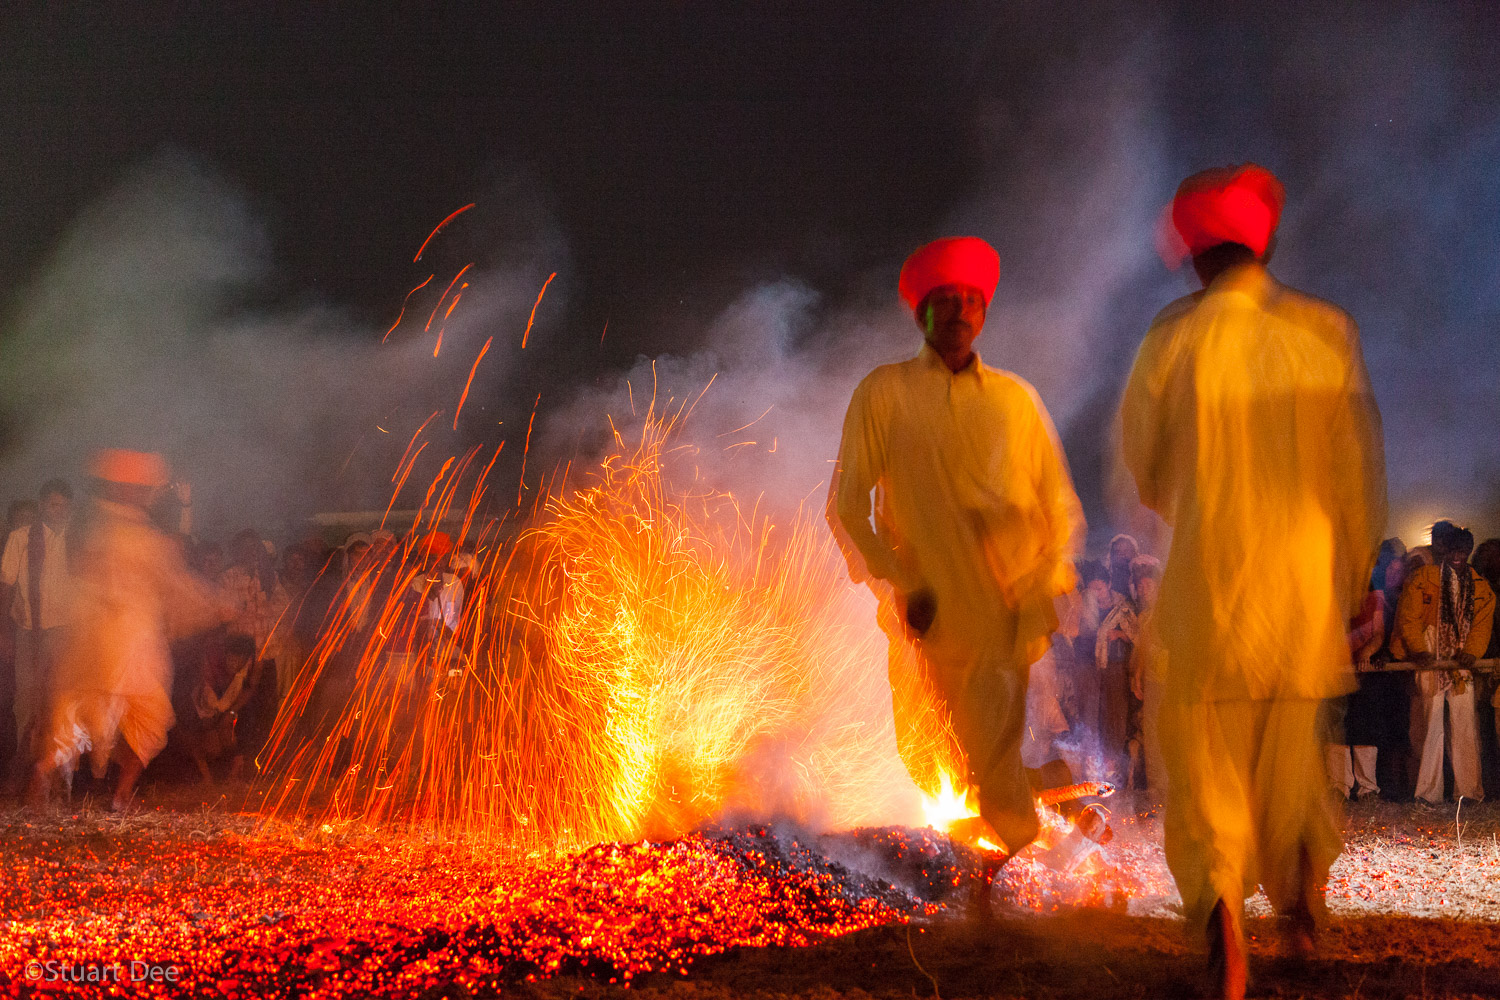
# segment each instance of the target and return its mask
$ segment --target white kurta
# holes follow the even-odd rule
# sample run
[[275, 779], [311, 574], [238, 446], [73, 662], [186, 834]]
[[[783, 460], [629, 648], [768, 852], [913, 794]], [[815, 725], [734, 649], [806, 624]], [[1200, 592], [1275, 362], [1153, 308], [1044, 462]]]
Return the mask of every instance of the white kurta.
[[166, 745], [166, 736], [175, 719], [171, 702], [172, 668], [168, 644], [170, 634], [190, 632], [225, 616], [216, 593], [188, 571], [174, 542], [153, 526], [146, 514], [136, 507], [100, 500], [80, 557], [72, 634], [63, 655], [54, 703], [52, 732], [55, 764], [70, 769], [83, 751], [92, 751], [95, 770], [101, 774], [117, 739], [122, 737], [141, 762], [150, 762]]

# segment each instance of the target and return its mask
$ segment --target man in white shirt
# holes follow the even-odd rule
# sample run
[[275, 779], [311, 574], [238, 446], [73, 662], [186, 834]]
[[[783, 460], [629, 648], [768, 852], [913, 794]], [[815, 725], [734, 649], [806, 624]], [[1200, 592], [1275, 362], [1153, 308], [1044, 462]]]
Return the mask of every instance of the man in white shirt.
[[64, 479], [52, 479], [40, 489], [40, 517], [31, 525], [19, 528], [8, 536], [0, 562], [0, 606], [8, 607], [15, 629], [15, 710], [17, 743], [17, 774], [25, 773], [35, 761], [35, 731], [42, 717], [66, 633], [74, 588], [68, 562], [68, 529], [72, 515], [72, 489]]
[[829, 520], [856, 581], [868, 582], [882, 602], [893, 601], [892, 662], [910, 647], [945, 705], [970, 773], [956, 776], [975, 789], [981, 818], [1008, 855], [1035, 838], [1039, 824], [1022, 760], [1028, 666], [1044, 655], [1057, 622], [1052, 599], [1072, 589], [1075, 577], [1072, 559], [1084, 535], [1084, 520], [1055, 431], [1037, 394], [1021, 377], [984, 365], [972, 348], [999, 278], [999, 255], [982, 239], [963, 237], [936, 241], [914, 252], [901, 271], [900, 290], [926, 340], [915, 358], [877, 368], [856, 387], [846, 418], [837, 468], [829, 499]]

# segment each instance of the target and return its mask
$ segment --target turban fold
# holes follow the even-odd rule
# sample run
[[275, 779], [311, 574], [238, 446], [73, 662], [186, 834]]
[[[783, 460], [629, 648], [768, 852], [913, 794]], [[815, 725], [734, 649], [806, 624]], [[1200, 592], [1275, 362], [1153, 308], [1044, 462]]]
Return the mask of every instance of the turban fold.
[[975, 288], [982, 293], [987, 308], [992, 298], [1000, 275], [1000, 263], [997, 251], [985, 240], [975, 237], [948, 237], [926, 244], [912, 253], [903, 265], [899, 281], [899, 293], [910, 309], [915, 310], [932, 290], [947, 285], [963, 285]]
[[418, 544], [418, 551], [424, 557], [434, 559], [440, 559], [448, 555], [453, 550], [453, 544], [451, 538], [448, 534], [438, 531], [428, 535]]
[[1234, 167], [1213, 168], [1190, 176], [1181, 183], [1169, 209], [1170, 226], [1163, 226], [1161, 252], [1168, 265], [1176, 268], [1185, 256], [1196, 256], [1224, 242], [1245, 245], [1259, 257], [1264, 254], [1279, 223], [1285, 195], [1281, 182], [1269, 171], [1254, 163]]
[[153, 487], [166, 486], [170, 478], [165, 460], [159, 454], [117, 449], [104, 449], [95, 454], [90, 465], [90, 474], [95, 478], [112, 483]]

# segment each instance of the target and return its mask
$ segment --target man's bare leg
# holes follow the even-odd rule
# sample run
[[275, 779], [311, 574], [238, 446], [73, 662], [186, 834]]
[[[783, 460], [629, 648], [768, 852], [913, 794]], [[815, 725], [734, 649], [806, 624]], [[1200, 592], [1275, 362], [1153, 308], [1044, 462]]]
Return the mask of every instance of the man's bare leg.
[[1305, 960], [1314, 956], [1317, 947], [1318, 927], [1313, 914], [1313, 895], [1322, 893], [1324, 889], [1314, 877], [1311, 860], [1305, 846], [1299, 851], [1300, 881], [1301, 894], [1297, 901], [1286, 913], [1290, 923], [1290, 948], [1295, 955]]
[[136, 782], [144, 769], [144, 764], [122, 740], [115, 746], [114, 757], [120, 768], [119, 777], [111, 804], [111, 810], [117, 812], [123, 811], [128, 805], [133, 795]]
[[1213, 995], [1226, 1000], [1244, 1000], [1247, 981], [1247, 965], [1238, 928], [1226, 903], [1221, 898], [1215, 905], [1209, 917], [1207, 932], [1209, 955], [1209, 970]]
[[26, 805], [33, 807], [39, 807], [46, 804], [52, 777], [52, 769], [48, 767], [47, 762], [39, 762], [33, 767], [30, 780], [25, 797]]

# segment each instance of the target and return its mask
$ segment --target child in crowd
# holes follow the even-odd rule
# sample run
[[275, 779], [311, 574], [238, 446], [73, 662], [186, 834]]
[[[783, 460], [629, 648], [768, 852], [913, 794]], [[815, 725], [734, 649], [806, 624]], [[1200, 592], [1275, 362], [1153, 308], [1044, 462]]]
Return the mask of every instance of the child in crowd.
[[205, 656], [201, 675], [192, 694], [190, 716], [179, 721], [178, 729], [183, 748], [192, 759], [205, 783], [214, 782], [211, 765], [229, 757], [229, 778], [237, 778], [243, 768], [244, 756], [236, 738], [237, 719], [255, 692], [261, 668], [253, 640], [243, 635], [231, 635], [225, 643], [222, 657]]

